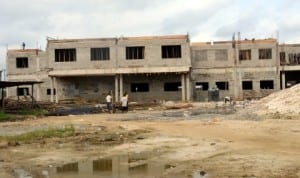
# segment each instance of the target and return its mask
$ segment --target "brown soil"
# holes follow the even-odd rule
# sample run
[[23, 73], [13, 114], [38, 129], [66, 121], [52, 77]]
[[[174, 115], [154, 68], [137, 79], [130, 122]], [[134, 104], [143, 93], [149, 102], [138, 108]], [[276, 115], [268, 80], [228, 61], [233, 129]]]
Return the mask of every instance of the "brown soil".
[[[25, 131], [51, 127], [61, 127], [65, 125], [73, 124], [77, 133], [71, 137], [59, 139], [57, 138], [41, 140], [30, 143], [10, 144], [0, 143], [0, 178], [13, 178], [13, 169], [21, 168], [30, 172], [35, 172], [44, 168], [82, 159], [123, 153], [159, 150], [163, 154], [158, 158], [171, 165], [161, 177], [191, 177], [196, 172], [204, 171], [210, 177], [300, 177], [300, 120], [267, 119], [258, 121], [244, 120], [229, 120], [222, 116], [214, 115], [208, 118], [194, 117], [190, 119], [183, 116], [181, 120], [163, 119], [159, 118], [155, 119], [134, 120], [135, 117], [147, 114], [155, 114], [162, 111], [136, 111], [123, 114], [103, 114], [72, 116], [51, 117], [15, 122], [0, 123], [0, 134], [16, 134]], [[133, 119], [129, 121], [123, 121], [124, 117]]]

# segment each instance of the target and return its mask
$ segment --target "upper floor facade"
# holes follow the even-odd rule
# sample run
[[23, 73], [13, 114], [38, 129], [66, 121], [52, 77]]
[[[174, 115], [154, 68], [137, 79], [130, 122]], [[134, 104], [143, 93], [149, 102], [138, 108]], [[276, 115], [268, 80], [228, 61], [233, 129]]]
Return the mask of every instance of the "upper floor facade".
[[39, 49], [13, 49], [7, 51], [6, 66], [6, 74], [7, 76], [12, 75], [33, 75], [43, 70], [47, 69], [48, 65], [47, 57], [46, 52]]
[[201, 43], [191, 43], [192, 55], [192, 64], [193, 68], [215, 68], [248, 67], [270, 67], [278, 65], [277, 39], [272, 39], [258, 40], [252, 39], [254, 40], [230, 41], [207, 42]]
[[48, 39], [47, 43], [47, 47], [45, 51], [38, 49], [14, 49], [8, 50], [6, 62], [7, 76], [20, 75], [35, 75], [35, 73], [43, 73], [50, 76], [78, 76], [101, 75], [129, 74], [136, 73], [188, 73], [194, 71], [206, 69], [247, 68], [274, 68], [281, 70], [300, 70], [300, 45], [296, 44], [285, 44], [279, 45], [276, 39], [223, 41], [190, 43], [188, 35], [175, 35], [171, 36], [157, 36], [135, 37], [105, 38], [81, 39]]
[[175, 35], [171, 36], [159, 36], [137, 37], [106, 38], [92, 39], [73, 39], [63, 40], [47, 39], [47, 47], [45, 51], [37, 49], [12, 50], [8, 50], [6, 62], [7, 66], [7, 75], [29, 74], [34, 72], [43, 71], [48, 71], [50, 76], [89, 75], [97, 75], [102, 74], [109, 75], [113, 75], [121, 73], [149, 73], [157, 71], [162, 72], [188, 72], [191, 66], [190, 43], [187, 35]]
[[279, 45], [279, 50], [278, 48], [279, 53], [280, 65], [283, 66], [295, 66], [300, 65], [300, 44], [281, 44], [283, 45]]
[[188, 72], [191, 66], [190, 49], [189, 40], [187, 35], [179, 35], [177, 36], [162, 36], [140, 37], [126, 37], [116, 38], [94, 39], [56, 40], [48, 40], [48, 43], [46, 51], [48, 56], [49, 68], [54, 69], [49, 73], [54, 76], [65, 75], [92, 75], [105, 74], [110, 75], [126, 73], [151, 73], [157, 71], [165, 72], [174, 71], [180, 72], [184, 71]]

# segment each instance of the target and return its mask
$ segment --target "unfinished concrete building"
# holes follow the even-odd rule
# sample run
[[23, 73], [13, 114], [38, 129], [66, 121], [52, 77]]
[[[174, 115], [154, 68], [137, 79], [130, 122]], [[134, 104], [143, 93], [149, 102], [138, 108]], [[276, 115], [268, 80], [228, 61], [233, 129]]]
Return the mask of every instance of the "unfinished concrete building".
[[[167, 100], [198, 101], [209, 101], [209, 90], [217, 87], [221, 100], [226, 96], [230, 96], [236, 99], [259, 98], [267, 95], [273, 92], [300, 82], [298, 76], [300, 69], [300, 46], [293, 44], [278, 45], [277, 39], [249, 40], [239, 40], [190, 43], [188, 35], [177, 35], [171, 36], [122, 37], [118, 38], [83, 39], [48, 39], [46, 51], [36, 49], [8, 50], [7, 59], [7, 81], [22, 81], [27, 80], [44, 82], [34, 88], [35, 98], [39, 100], [46, 100], [56, 102], [67, 99], [80, 99], [103, 102], [107, 92], [112, 92], [115, 101], [119, 101], [124, 92], [128, 93], [131, 101], [142, 101], [147, 102]], [[9, 97], [30, 94], [29, 86], [20, 88], [11, 88], [8, 92]]]
[[[190, 70], [191, 66], [190, 49], [190, 43], [187, 35], [180, 35], [176, 36], [160, 36], [138, 37], [105, 38], [97, 39], [80, 39], [58, 40], [48, 39], [46, 51], [44, 52], [37, 50], [8, 50], [7, 61], [7, 80], [11, 81], [22, 80], [36, 80], [45, 82], [33, 90], [37, 90], [35, 98], [38, 100], [48, 100], [57, 102], [61, 100], [78, 98], [88, 100], [103, 102], [106, 94], [110, 92], [113, 94], [115, 101], [119, 101], [124, 92], [128, 93], [131, 101], [189, 100], [191, 95], [190, 80]], [[29, 89], [25, 87], [9, 89], [8, 96], [24, 95], [29, 93]]]
[[281, 83], [281, 87], [283, 88], [290, 87], [295, 84], [300, 83], [300, 44], [281, 44], [283, 45], [279, 45], [279, 55], [280, 63]]
[[237, 99], [241, 99], [266, 96], [272, 92], [280, 89], [279, 70], [279, 64], [277, 58], [277, 42], [275, 39], [257, 40], [226, 41], [199, 43], [191, 43], [192, 53], [192, 79], [195, 86], [194, 95], [195, 100], [208, 100], [208, 90], [213, 87], [219, 88], [220, 98], [224, 98], [224, 96], [231, 96]]

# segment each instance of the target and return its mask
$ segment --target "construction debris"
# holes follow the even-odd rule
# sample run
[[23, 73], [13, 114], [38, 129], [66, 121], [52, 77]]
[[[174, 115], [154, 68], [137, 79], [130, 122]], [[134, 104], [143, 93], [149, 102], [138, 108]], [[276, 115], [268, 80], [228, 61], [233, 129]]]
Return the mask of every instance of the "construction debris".
[[237, 113], [242, 114], [251, 113], [251, 115], [256, 115], [260, 116], [267, 115], [272, 115], [272, 117], [277, 116], [281, 116], [283, 115], [288, 116], [299, 117], [300, 111], [300, 94], [299, 96], [300, 90], [300, 84], [299, 84], [290, 88], [278, 91], [273, 93], [268, 96], [261, 99], [256, 102], [253, 102], [243, 110], [242, 110]]

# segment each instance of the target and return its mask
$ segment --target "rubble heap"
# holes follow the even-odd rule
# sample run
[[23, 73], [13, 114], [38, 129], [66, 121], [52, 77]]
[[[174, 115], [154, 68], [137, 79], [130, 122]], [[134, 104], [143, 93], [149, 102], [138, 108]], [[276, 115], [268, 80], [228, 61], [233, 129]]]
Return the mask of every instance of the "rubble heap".
[[262, 115], [275, 113], [289, 115], [299, 115], [300, 113], [300, 84], [299, 84], [289, 88], [279, 91], [273, 93], [268, 96], [261, 99], [257, 102], [255, 104], [251, 105], [245, 109], [248, 112], [259, 115]]

